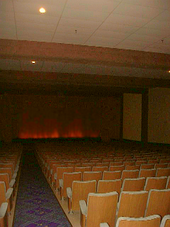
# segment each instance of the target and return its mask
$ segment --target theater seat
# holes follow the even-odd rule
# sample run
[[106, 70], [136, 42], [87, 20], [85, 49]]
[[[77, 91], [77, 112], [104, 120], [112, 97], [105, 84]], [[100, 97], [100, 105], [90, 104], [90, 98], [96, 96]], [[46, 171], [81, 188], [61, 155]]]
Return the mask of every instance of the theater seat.
[[81, 181], [82, 175], [82, 173], [80, 172], [73, 172], [69, 173], [63, 173], [63, 179], [59, 179], [60, 191], [60, 199], [62, 199], [67, 197], [67, 193], [66, 190], [68, 187], [72, 187], [72, 182], [75, 181]]
[[115, 223], [117, 203], [118, 199], [118, 193], [116, 192], [111, 192], [109, 193], [89, 193], [87, 203], [83, 200], [80, 201], [80, 219], [81, 227], [97, 227], [99, 226], [101, 222], [106, 221], [108, 222], [110, 227], [114, 227]]
[[122, 191], [140, 191], [144, 190], [145, 182], [145, 178], [143, 177], [141, 178], [131, 178], [133, 179], [129, 178], [125, 178], [122, 185]]
[[161, 190], [151, 189], [149, 192], [147, 204], [146, 212], [145, 216], [154, 215], [152, 214], [157, 214], [161, 216], [162, 217], [168, 214], [170, 214], [170, 189]]
[[121, 179], [117, 179], [115, 180], [100, 180], [98, 181], [97, 192], [100, 193], [106, 193], [115, 191], [119, 194], [120, 194], [121, 188], [121, 183], [122, 185]]
[[5, 202], [1, 204], [0, 209], [0, 227], [8, 227], [8, 221], [7, 212], [8, 204], [9, 203]]
[[161, 217], [158, 215], [151, 215], [153, 216], [145, 217], [137, 218], [121, 217], [117, 220], [116, 227], [160, 227], [160, 225]]
[[69, 212], [76, 211], [80, 209], [79, 205], [79, 201], [82, 200], [88, 201], [87, 200], [89, 192], [90, 193], [95, 193], [96, 191], [96, 180], [91, 180], [93, 181], [73, 181], [72, 186], [72, 190], [69, 186], [67, 189], [68, 203], [68, 208]]
[[148, 192], [146, 191], [130, 192], [122, 191], [120, 195], [120, 197], [118, 205], [118, 213], [117, 217], [136, 217], [134, 218], [144, 217], [147, 201], [148, 196]]
[[12, 208], [12, 198], [13, 188], [9, 188], [6, 192], [6, 188], [5, 183], [6, 182], [0, 181], [0, 204], [5, 203], [3, 202], [8, 202], [8, 212], [10, 212]]

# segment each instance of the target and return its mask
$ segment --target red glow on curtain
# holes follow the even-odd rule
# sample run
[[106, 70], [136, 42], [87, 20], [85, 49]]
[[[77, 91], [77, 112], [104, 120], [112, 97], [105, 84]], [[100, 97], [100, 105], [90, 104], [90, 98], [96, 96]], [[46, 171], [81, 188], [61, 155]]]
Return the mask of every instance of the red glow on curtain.
[[63, 129], [61, 125], [62, 124], [57, 123], [57, 121], [56, 119], [52, 119], [45, 122], [44, 121], [44, 126], [47, 126], [49, 122], [50, 121], [54, 123], [49, 126], [53, 125], [53, 127], [42, 127], [37, 121], [33, 122], [27, 122], [27, 124], [25, 124], [25, 129], [22, 129], [24, 130], [20, 132], [19, 137], [20, 138], [24, 139], [31, 138], [35, 139], [46, 138], [81, 138], [88, 137], [95, 138], [99, 136], [99, 131], [88, 130], [84, 130], [80, 119], [76, 120], [76, 119], [69, 125]]
[[75, 98], [73, 97], [68, 99], [67, 102], [64, 100], [51, 97], [50, 98], [46, 96], [43, 96], [43, 101], [41, 96], [34, 100], [30, 98], [26, 101], [25, 101], [23, 106], [22, 121], [20, 128], [19, 134], [19, 138], [24, 139], [31, 138], [35, 139], [48, 138], [79, 138], [90, 137], [94, 138], [99, 137], [99, 118], [96, 117], [97, 113], [94, 113], [94, 109], [98, 112], [98, 108], [95, 108], [93, 103], [91, 103], [84, 98]]

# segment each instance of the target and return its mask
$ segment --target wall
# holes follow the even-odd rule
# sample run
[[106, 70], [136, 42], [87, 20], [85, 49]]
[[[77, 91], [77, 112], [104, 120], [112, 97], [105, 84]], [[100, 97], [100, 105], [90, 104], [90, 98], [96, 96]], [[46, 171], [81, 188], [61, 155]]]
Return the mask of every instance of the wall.
[[154, 88], [149, 90], [149, 104], [148, 123], [148, 142], [161, 143], [165, 143], [170, 144], [170, 89], [168, 88]]
[[140, 94], [135, 94], [125, 93], [123, 96], [123, 139], [138, 141], [141, 141], [141, 127], [142, 109], [142, 95]]

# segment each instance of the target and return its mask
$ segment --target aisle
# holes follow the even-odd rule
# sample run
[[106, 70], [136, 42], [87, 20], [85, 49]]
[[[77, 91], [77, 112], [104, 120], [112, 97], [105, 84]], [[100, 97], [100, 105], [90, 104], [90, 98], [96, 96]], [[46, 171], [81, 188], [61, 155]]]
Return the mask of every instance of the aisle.
[[26, 145], [24, 149], [23, 164], [21, 172], [20, 182], [19, 187], [17, 199], [15, 216], [14, 221], [14, 227], [39, 227], [37, 226], [46, 227], [71, 227], [71, 225], [67, 219], [51, 189], [47, 183], [45, 178], [42, 173], [34, 154], [33, 149], [33, 145]]

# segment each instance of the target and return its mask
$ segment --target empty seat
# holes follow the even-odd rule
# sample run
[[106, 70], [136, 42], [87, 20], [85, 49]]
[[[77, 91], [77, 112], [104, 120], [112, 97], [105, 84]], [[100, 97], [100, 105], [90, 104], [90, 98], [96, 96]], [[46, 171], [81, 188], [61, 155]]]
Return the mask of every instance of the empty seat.
[[51, 174], [50, 177], [51, 175], [50, 179], [49, 179], [53, 187], [54, 184], [55, 186], [55, 179], [57, 175], [57, 168], [59, 167], [63, 167], [66, 165], [59, 163], [57, 164], [52, 164]]
[[108, 167], [109, 166], [109, 162], [99, 162], [95, 164], [97, 165], [95, 166], [107, 166]]
[[12, 171], [12, 169], [10, 168], [0, 168], [0, 173], [8, 173], [10, 182], [12, 179], [16, 179], [17, 174], [13, 174]]
[[120, 179], [121, 177], [121, 171], [104, 171], [103, 174], [103, 180], [111, 180]]
[[59, 187], [59, 179], [62, 179], [64, 171], [65, 172], [73, 172], [74, 168], [75, 167], [58, 167], [57, 169], [55, 181], [56, 185], [55, 184], [57, 190]]
[[10, 212], [12, 208], [12, 197], [13, 189], [11, 188], [10, 187], [7, 191], [6, 189], [5, 182], [1, 181], [0, 182], [0, 204], [5, 203], [3, 202], [7, 202], [8, 204], [8, 212]]
[[12, 176], [14, 174], [15, 170], [14, 163], [10, 163], [6, 162], [8, 163], [0, 163], [0, 168], [11, 168], [12, 172]]
[[156, 170], [158, 168], [167, 168], [168, 166], [168, 164], [166, 163], [156, 163], [155, 166]]
[[116, 225], [116, 227], [160, 227], [160, 225], [161, 217], [158, 215], [151, 215], [153, 216], [145, 217], [136, 218], [122, 217], [118, 218]]
[[135, 178], [129, 179], [131, 178], [125, 178], [122, 185], [122, 191], [140, 191], [144, 190], [145, 182], [145, 178]]
[[154, 164], [142, 164], [141, 167], [141, 169], [153, 169], [154, 168]]
[[83, 175], [83, 181], [96, 180], [97, 182], [102, 179], [102, 172], [100, 171], [86, 171], [88, 172], [84, 172]]
[[120, 197], [118, 205], [118, 212], [117, 217], [133, 217], [137, 218], [140, 217], [144, 217], [147, 201], [148, 196], [148, 192], [146, 191], [132, 192], [122, 191], [120, 195]]
[[[82, 168], [83, 167], [89, 166], [88, 167], [90, 166], [92, 168], [95, 164], [96, 163], [88, 162], [83, 162], [82, 164]], [[91, 170], [90, 169], [90, 171], [91, 171]]]
[[154, 215], [152, 214], [157, 214], [161, 216], [162, 217], [168, 214], [170, 214], [170, 189], [166, 189], [162, 190], [151, 189], [149, 192], [148, 198], [146, 211], [145, 216]]
[[156, 169], [141, 169], [140, 168], [139, 177], [143, 177], [147, 178], [148, 177], [155, 177], [156, 175]]
[[167, 178], [166, 176], [164, 177], [148, 177], [146, 180], [146, 182], [144, 190], [148, 191], [152, 189], [165, 189], [166, 187], [167, 182]]
[[123, 164], [125, 166], [131, 166], [135, 165], [135, 161], [124, 161]]
[[121, 179], [124, 180], [126, 178], [138, 178], [139, 172], [139, 170], [123, 170], [122, 173]]
[[169, 159], [166, 158], [164, 159], [160, 159], [160, 163], [170, 163], [170, 159], [168, 158]]
[[96, 191], [96, 180], [91, 180], [93, 181], [73, 181], [72, 186], [72, 188], [68, 187], [67, 189], [68, 203], [68, 208], [69, 212], [74, 211], [76, 211], [80, 209], [79, 205], [79, 201], [81, 200], [85, 200], [87, 203], [87, 198], [89, 193], [91, 192], [95, 193]]
[[48, 160], [47, 162], [46, 171], [45, 172], [47, 173], [45, 173], [47, 177], [47, 178], [51, 178], [52, 170], [52, 166], [55, 164], [61, 164], [61, 162], [56, 160], [51, 159], [53, 160]]
[[108, 171], [108, 166], [93, 166], [92, 169], [92, 171], [99, 171], [103, 172], [104, 171]]
[[49, 163], [49, 166], [47, 166], [47, 173], [46, 174], [48, 180], [49, 178], [50, 182], [52, 177], [53, 171], [53, 166], [58, 164], [59, 165], [63, 165], [61, 161], [53, 160], [52, 159]]
[[59, 179], [60, 191], [60, 198], [65, 198], [67, 197], [67, 193], [66, 190], [68, 187], [72, 187], [72, 182], [75, 181], [81, 181], [82, 177], [82, 173], [80, 172], [73, 172], [69, 173], [63, 173], [63, 179]]
[[148, 164], [157, 164], [159, 162], [158, 159], [149, 159], [148, 162]]
[[15, 179], [12, 179], [10, 182], [9, 178], [9, 174], [7, 173], [0, 173], [0, 181], [4, 181], [6, 186], [7, 191], [9, 187], [10, 189], [10, 187], [13, 188], [15, 183]]
[[98, 181], [97, 192], [100, 193], [104, 193], [116, 191], [119, 195], [120, 193], [122, 181], [121, 183], [121, 179], [116, 179], [118, 180], [100, 180]]
[[126, 168], [125, 167], [124, 165], [114, 166], [110, 165], [109, 170], [110, 171], [122, 171]]
[[116, 162], [110, 162], [110, 166], [122, 166], [123, 165], [123, 161], [116, 161], [118, 162], [114, 161]]
[[8, 227], [8, 217], [7, 212], [8, 204], [9, 203], [5, 202], [1, 204], [0, 205], [0, 227]]
[[160, 227], [169, 227], [170, 225], [170, 215], [165, 215], [162, 220], [161, 223]]
[[170, 176], [170, 168], [158, 168], [156, 174], [157, 177], [166, 176]]
[[138, 160], [134, 163], [137, 165], [147, 164], [147, 161], [145, 160]]
[[125, 168], [125, 170], [140, 170], [140, 166], [138, 165], [126, 165]]
[[85, 166], [81, 167], [83, 166], [79, 167], [81, 166], [76, 166], [75, 168], [75, 172], [81, 172], [82, 173], [86, 171], [91, 171], [92, 167], [90, 166]]
[[88, 196], [87, 206], [86, 203], [86, 202], [82, 200], [80, 202], [80, 217], [81, 227], [99, 227], [100, 223], [102, 222], [106, 222], [106, 220], [110, 227], [114, 227], [115, 223], [115, 219], [117, 203], [118, 199], [118, 193], [116, 192], [112, 192], [108, 193], [90, 193]]

